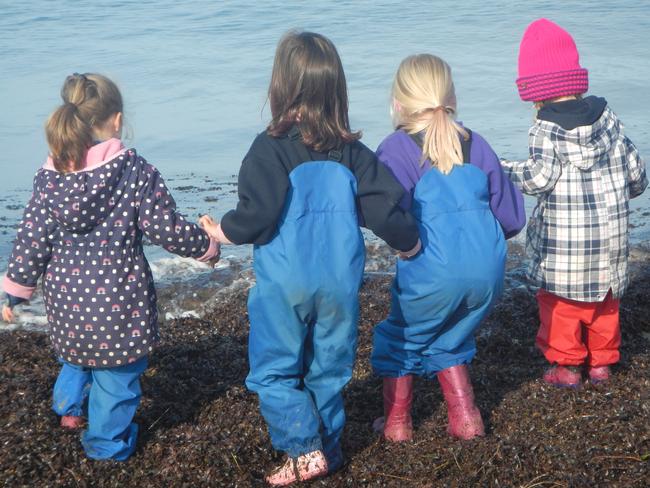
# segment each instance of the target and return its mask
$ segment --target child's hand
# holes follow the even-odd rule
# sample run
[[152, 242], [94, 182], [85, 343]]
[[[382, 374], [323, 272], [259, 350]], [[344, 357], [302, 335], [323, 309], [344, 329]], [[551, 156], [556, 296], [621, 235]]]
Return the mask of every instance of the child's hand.
[[2, 317], [4, 321], [9, 323], [14, 322], [15, 316], [14, 312], [13, 312], [12, 308], [6, 305], [3, 305], [2, 312]]
[[200, 227], [213, 239], [217, 240], [221, 244], [233, 244], [224, 233], [220, 223], [218, 223], [208, 215], [201, 215], [198, 222]]
[[216, 255], [211, 258], [208, 261], [204, 262], [212, 268], [214, 268], [219, 261], [220, 259], [221, 251], [221, 247], [220, 243], [217, 243], [217, 251]]
[[198, 223], [201, 228], [206, 231], [211, 238], [219, 240], [218, 237], [218, 231], [219, 225], [211, 216], [207, 215], [202, 215], [199, 219]]
[[199, 219], [198, 224], [208, 235], [213, 240], [217, 241], [217, 248], [216, 253], [213, 257], [208, 260], [204, 262], [213, 268], [219, 262], [221, 253], [221, 244], [219, 241], [218, 234], [219, 224], [214, 221], [209, 215], [201, 215]]

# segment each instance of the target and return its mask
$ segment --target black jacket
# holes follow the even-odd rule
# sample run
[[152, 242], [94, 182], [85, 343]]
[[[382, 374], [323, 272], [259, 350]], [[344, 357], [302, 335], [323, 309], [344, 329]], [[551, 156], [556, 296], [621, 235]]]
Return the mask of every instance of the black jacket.
[[[276, 138], [264, 132], [256, 138], [244, 159], [239, 173], [238, 188], [239, 201], [237, 207], [224, 215], [221, 222], [222, 229], [227, 238], [237, 244], [266, 244], [276, 235], [278, 222], [284, 208], [289, 185], [289, 173], [305, 161], [296, 148], [296, 143], [287, 136]], [[411, 250], [416, 244], [419, 236], [416, 222], [410, 214], [398, 207], [404, 190], [385, 167], [379, 163], [374, 153], [360, 141], [345, 145], [341, 152], [341, 161], [357, 178], [357, 205], [361, 225], [368, 228], [392, 247], [401, 251]], [[328, 160], [328, 154], [307, 150], [313, 160]]]

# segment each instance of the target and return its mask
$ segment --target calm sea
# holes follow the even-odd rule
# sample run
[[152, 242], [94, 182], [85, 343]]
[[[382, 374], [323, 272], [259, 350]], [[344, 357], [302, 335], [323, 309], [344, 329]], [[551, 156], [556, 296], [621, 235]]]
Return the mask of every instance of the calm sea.
[[[160, 169], [173, 190], [181, 210], [192, 216], [205, 211], [218, 218], [235, 203], [235, 177], [244, 154], [269, 117], [266, 95], [276, 42], [285, 31], [294, 28], [321, 32], [333, 40], [342, 56], [349, 87], [352, 128], [363, 130], [365, 143], [373, 149], [391, 130], [388, 108], [390, 82], [402, 57], [424, 51], [442, 56], [453, 68], [461, 119], [467, 126], [485, 136], [500, 156], [519, 159], [527, 155], [527, 130], [534, 114], [530, 104], [520, 102], [515, 85], [519, 39], [528, 23], [542, 16], [561, 24], [574, 36], [581, 54], [581, 64], [590, 70], [591, 93], [605, 96], [626, 125], [628, 134], [647, 158], [650, 153], [648, 33], [650, 29], [650, 4], [646, 1], [478, 1], [452, 2], [411, 0], [407, 2], [367, 1], [191, 1], [90, 1], [0, 0], [0, 258], [0, 271], [4, 270], [16, 226], [31, 189], [32, 176], [48, 154], [42, 128], [47, 115], [60, 103], [59, 90], [65, 76], [73, 72], [102, 72], [119, 83], [125, 99], [125, 114], [131, 131], [130, 144]], [[647, 195], [635, 202], [635, 241], [650, 238], [644, 226]]]

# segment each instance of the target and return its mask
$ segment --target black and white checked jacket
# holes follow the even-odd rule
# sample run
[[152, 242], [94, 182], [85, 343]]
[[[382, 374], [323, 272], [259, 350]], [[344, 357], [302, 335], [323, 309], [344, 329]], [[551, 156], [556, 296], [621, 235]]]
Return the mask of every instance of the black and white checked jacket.
[[604, 300], [610, 288], [615, 299], [621, 297], [628, 283], [627, 275], [629, 200], [643, 193], [648, 183], [644, 163], [634, 145], [624, 134], [622, 124], [609, 107], [605, 107], [601, 115], [593, 124], [580, 126], [567, 130], [556, 123], [539, 119], [529, 131], [529, 159], [525, 161], [502, 161], [503, 170], [524, 193], [537, 196], [538, 202], [528, 222], [526, 247], [530, 259], [528, 277], [545, 290], [562, 297], [583, 302], [598, 302]]

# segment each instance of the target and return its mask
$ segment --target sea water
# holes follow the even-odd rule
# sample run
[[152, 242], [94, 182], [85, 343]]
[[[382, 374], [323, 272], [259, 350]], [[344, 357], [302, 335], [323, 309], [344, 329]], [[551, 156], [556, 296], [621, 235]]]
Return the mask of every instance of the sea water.
[[[646, 1], [462, 1], [295, 1], [92, 1], [0, 0], [0, 274], [4, 274], [16, 227], [31, 192], [32, 176], [48, 155], [43, 128], [47, 116], [60, 104], [59, 90], [66, 76], [74, 72], [100, 72], [117, 81], [123, 93], [129, 138], [125, 141], [161, 170], [182, 212], [192, 218], [206, 212], [217, 218], [236, 204], [236, 177], [240, 163], [256, 134], [263, 130], [270, 117], [266, 96], [276, 43], [287, 29], [312, 30], [326, 35], [337, 45], [348, 81], [351, 127], [364, 132], [363, 141], [373, 150], [392, 129], [388, 110], [390, 84], [400, 60], [410, 54], [426, 52], [441, 56], [452, 66], [461, 121], [484, 136], [502, 158], [517, 159], [527, 157], [527, 131], [535, 115], [530, 103], [520, 102], [516, 88], [518, 44], [527, 24], [543, 16], [563, 25], [574, 37], [581, 55], [581, 64], [589, 70], [590, 92], [606, 98], [625, 124], [626, 132], [646, 157], [650, 152], [648, 115], [650, 68], [647, 36], [650, 31], [650, 3]], [[149, 246], [146, 251], [167, 307], [166, 316], [201, 314], [204, 306], [235, 283], [250, 284], [250, 246], [223, 247], [224, 258], [216, 271]], [[648, 194], [632, 202], [632, 241], [648, 240]], [[371, 242], [369, 270], [389, 271], [392, 260], [384, 247]], [[44, 324], [39, 300], [23, 314], [22, 322]], [[529, 211], [535, 201], [526, 199]]]

